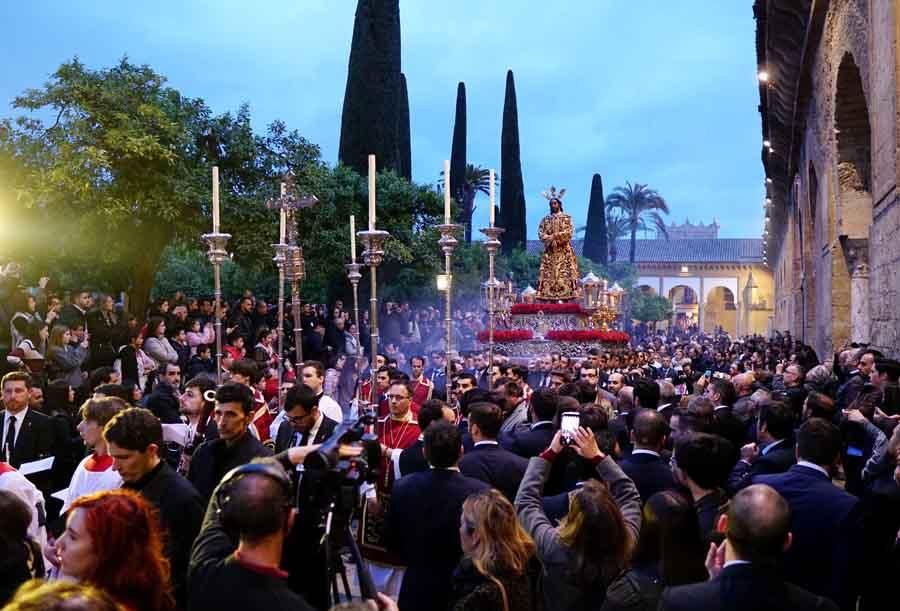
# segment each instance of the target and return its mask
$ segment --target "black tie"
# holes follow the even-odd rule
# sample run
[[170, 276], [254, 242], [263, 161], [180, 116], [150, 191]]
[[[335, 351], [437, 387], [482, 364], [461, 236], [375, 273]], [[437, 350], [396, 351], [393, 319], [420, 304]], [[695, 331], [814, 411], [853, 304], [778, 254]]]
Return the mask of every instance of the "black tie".
[[303, 447], [307, 445], [309, 435], [309, 431], [301, 433], [295, 433], [295, 440], [297, 440], [293, 447]]
[[9, 424], [6, 437], [4, 444], [7, 462], [11, 462], [15, 441], [15, 433], [16, 417], [10, 415], [8, 416]]

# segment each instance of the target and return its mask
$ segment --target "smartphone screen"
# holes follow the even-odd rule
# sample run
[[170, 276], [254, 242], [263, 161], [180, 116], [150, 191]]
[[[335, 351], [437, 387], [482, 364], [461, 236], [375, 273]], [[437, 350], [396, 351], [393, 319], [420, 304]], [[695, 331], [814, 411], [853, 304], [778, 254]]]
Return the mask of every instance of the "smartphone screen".
[[577, 412], [563, 412], [561, 419], [561, 432], [564, 437], [573, 438], [580, 424], [580, 414]]
[[706, 370], [704, 375], [706, 378], [710, 378], [712, 373], [712, 371], [710, 370]]

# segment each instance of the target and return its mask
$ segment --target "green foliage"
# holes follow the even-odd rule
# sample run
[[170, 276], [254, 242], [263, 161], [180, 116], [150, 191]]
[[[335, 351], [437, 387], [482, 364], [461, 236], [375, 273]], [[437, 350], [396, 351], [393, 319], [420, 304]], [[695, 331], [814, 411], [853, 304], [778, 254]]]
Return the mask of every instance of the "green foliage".
[[510, 254], [516, 249], [525, 249], [527, 237], [526, 208], [521, 162], [516, 93], [513, 72], [509, 70], [507, 75], [501, 137], [501, 168], [500, 225], [506, 229], [503, 241], [503, 253]]
[[633, 289], [630, 294], [629, 298], [631, 318], [637, 320], [644, 322], [655, 322], [669, 319], [672, 315], [673, 309], [672, 303], [669, 299], [637, 289]]
[[606, 201], [607, 207], [621, 211], [624, 226], [630, 234], [630, 250], [629, 261], [634, 264], [636, 245], [636, 235], [638, 230], [646, 228], [648, 224], [652, 224], [661, 234], [667, 237], [665, 222], [660, 213], [668, 214], [669, 210], [666, 202], [658, 192], [644, 184], [626, 182], [626, 186], [616, 188]]
[[598, 174], [593, 174], [585, 231], [583, 250], [584, 256], [591, 260], [604, 265], [608, 263], [608, 238], [604, 196], [603, 191], [602, 177]]

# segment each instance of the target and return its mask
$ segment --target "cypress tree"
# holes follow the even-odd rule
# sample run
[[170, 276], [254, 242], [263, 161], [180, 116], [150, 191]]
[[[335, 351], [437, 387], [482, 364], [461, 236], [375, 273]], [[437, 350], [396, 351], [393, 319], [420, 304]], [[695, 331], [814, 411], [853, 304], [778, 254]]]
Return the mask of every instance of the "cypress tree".
[[520, 148], [515, 87], [513, 73], [510, 69], [507, 74], [501, 138], [501, 179], [500, 216], [505, 230], [503, 242], [503, 253], [509, 253], [516, 248], [526, 250], [526, 207], [520, 155]]
[[398, 121], [398, 141], [400, 160], [399, 168], [400, 175], [408, 181], [411, 181], [411, 153], [410, 120], [407, 84], [405, 75], [401, 72], [400, 77], [400, 87]]
[[592, 181], [583, 249], [582, 255], [598, 264], [608, 265], [608, 239], [605, 210], [605, 202], [603, 192], [602, 177], [598, 174], [594, 174]]
[[399, 145], [398, 115], [400, 108], [399, 98], [401, 91], [401, 53], [399, 0], [358, 0], [352, 40], [342, 117], [339, 157], [340, 162], [365, 175], [368, 167], [367, 154], [376, 154], [378, 169], [389, 169], [401, 173], [401, 149]]
[[[459, 82], [457, 91], [454, 128], [453, 132], [450, 163], [450, 184], [451, 196], [460, 204], [463, 200], [463, 191], [465, 180], [465, 175], [467, 147], [466, 136], [467, 131], [466, 122], [466, 92], [464, 82]], [[465, 217], [461, 221], [466, 222]]]

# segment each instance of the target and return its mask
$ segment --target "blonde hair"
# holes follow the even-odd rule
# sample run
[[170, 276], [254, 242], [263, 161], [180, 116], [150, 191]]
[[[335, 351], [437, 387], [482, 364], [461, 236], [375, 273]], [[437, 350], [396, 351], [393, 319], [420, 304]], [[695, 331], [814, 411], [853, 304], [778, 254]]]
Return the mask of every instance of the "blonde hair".
[[58, 347], [63, 348], [65, 347], [65, 343], [63, 339], [65, 333], [70, 331], [69, 327], [59, 324], [54, 326], [51, 330], [48, 342], [48, 347]]
[[495, 488], [469, 496], [465, 501], [462, 510], [463, 522], [467, 531], [475, 536], [477, 543], [469, 555], [474, 566], [481, 573], [490, 578], [497, 574], [510, 574], [518, 576], [524, 574], [529, 560], [535, 550], [535, 545], [529, 534], [523, 529], [518, 520], [515, 509], [508, 499]]

